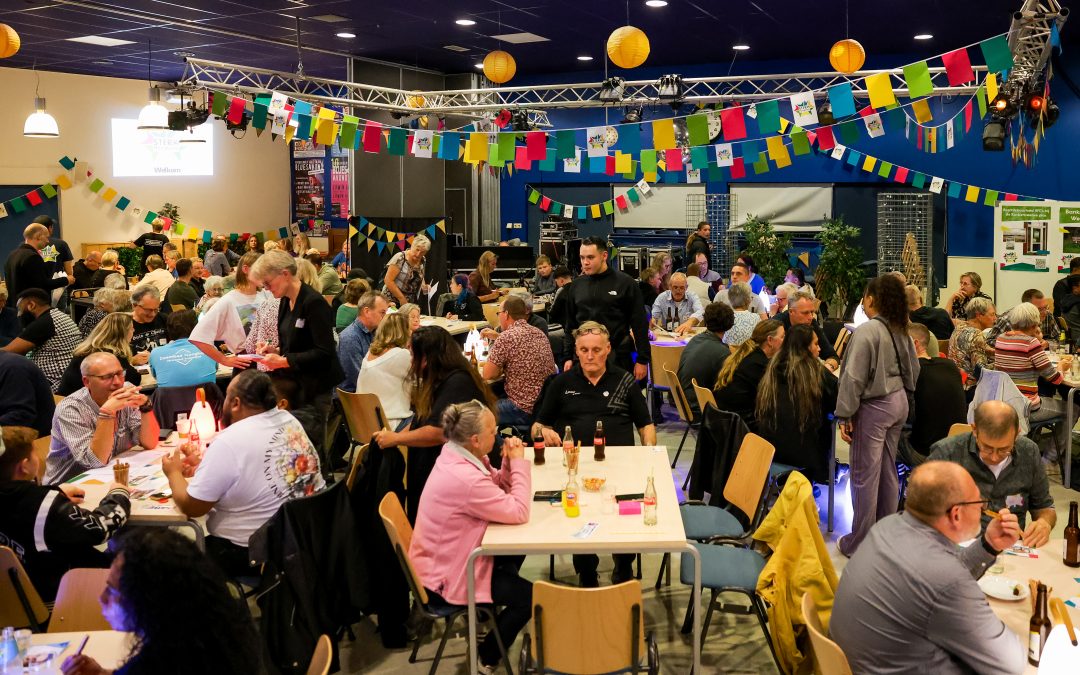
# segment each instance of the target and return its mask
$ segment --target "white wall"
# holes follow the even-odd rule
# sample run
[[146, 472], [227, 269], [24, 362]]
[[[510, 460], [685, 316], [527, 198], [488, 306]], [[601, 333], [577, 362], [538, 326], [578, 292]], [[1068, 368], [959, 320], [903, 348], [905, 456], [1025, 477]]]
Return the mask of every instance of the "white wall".
[[[64, 170], [56, 162], [64, 154], [88, 162], [98, 177], [137, 204], [156, 211], [166, 201], [178, 205], [183, 224], [225, 232], [256, 232], [288, 225], [290, 214], [290, 177], [287, 145], [280, 139], [272, 142], [267, 132], [258, 138], [252, 128], [243, 139], [236, 139], [226, 132], [223, 122], [214, 121], [214, 176], [112, 178], [110, 119], [114, 117], [135, 118], [146, 101], [148, 85], [146, 81], [41, 72], [40, 94], [47, 99], [47, 109], [59, 122], [59, 139], [29, 139], [22, 136], [23, 122], [33, 110], [34, 74], [28, 70], [0, 68], [0, 85], [4, 103], [0, 108], [0, 184], [43, 184]], [[120, 212], [79, 184], [61, 194], [60, 216], [63, 235], [78, 257], [82, 242], [129, 241], [149, 229], [141, 220]]]

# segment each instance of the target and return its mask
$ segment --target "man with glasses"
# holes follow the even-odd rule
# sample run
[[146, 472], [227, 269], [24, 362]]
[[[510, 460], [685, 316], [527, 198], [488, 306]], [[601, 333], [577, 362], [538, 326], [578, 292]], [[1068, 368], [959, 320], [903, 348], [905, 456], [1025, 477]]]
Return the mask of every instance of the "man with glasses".
[[156, 448], [159, 438], [159, 426], [148, 398], [126, 382], [124, 369], [113, 354], [97, 352], [86, 357], [81, 364], [83, 387], [59, 403], [53, 421], [51, 441], [43, 482], [47, 484], [62, 484], [85, 470], [106, 466], [113, 457], [137, 445], [147, 449]]
[[[1003, 401], [985, 401], [976, 408], [972, 432], [945, 438], [931, 446], [931, 459], [945, 460], [958, 463], [970, 473], [984, 498], [988, 499], [992, 510], [1008, 509], [1017, 516], [1019, 527], [1024, 528], [1028, 513], [1032, 518], [1022, 534], [1025, 545], [1038, 548], [1048, 542], [1056, 520], [1056, 511], [1049, 490], [1049, 484], [1037, 443], [1019, 433], [1019, 419], [1014, 409]], [[983, 518], [984, 526], [991, 520], [987, 517]]]
[[142, 365], [148, 363], [149, 353], [153, 348], [167, 343], [167, 323], [160, 309], [161, 302], [158, 290], [154, 286], [148, 284], [139, 286], [132, 291], [131, 299], [133, 307], [132, 315], [134, 327], [131, 348], [134, 357], [130, 360], [133, 365]]
[[[994, 614], [976, 581], [995, 560], [997, 555], [1017, 542], [1021, 530], [1015, 514], [1003, 508], [983, 531], [980, 519], [986, 504], [974, 479], [957, 463], [930, 460], [916, 468], [909, 479], [905, 511], [877, 521], [846, 566], [835, 595], [829, 632], [844, 651], [853, 673], [925, 673], [956, 675], [963, 673], [1022, 673], [1026, 666], [1026, 651], [1015, 634]], [[973, 538], [979, 539], [962, 549], [957, 545]]]

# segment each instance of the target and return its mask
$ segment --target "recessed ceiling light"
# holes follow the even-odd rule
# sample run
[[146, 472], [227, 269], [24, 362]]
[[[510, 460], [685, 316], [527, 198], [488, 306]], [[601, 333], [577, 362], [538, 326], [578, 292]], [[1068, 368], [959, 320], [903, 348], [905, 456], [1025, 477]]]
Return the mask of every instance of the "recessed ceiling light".
[[476, 24], [476, 20], [466, 19], [458, 19], [454, 22], [458, 25], [465, 26], [472, 26]]
[[483, 62], [474, 64], [474, 67], [478, 69], [483, 69]]
[[658, 8], [667, 6], [668, 4], [667, 0], [646, 0], [645, 4], [650, 7]]
[[311, 19], [326, 22], [331, 23], [345, 22], [349, 20], [343, 16], [332, 14], [324, 14], [310, 17]]
[[933, 35], [928, 33], [922, 33], [914, 36], [914, 40], [929, 40], [933, 38]]
[[458, 45], [446, 45], [442, 48], [452, 51], [457, 52], [465, 52], [470, 51], [466, 48]]
[[66, 38], [70, 41], [109, 47], [130, 44], [134, 44], [133, 41], [105, 37], [94, 35], [82, 36], [84, 37]]
[[491, 35], [492, 38], [505, 42], [513, 44], [522, 44], [549, 41], [549, 39], [529, 32], [514, 33], [495, 35]]
[[96, 65], [110, 65], [114, 62], [107, 60], [95, 60], [90, 62], [93, 64]]
[[732, 46], [732, 49], [738, 51], [746, 51], [750, 49], [750, 46], [745, 44], [737, 44]]
[[186, 51], [173, 51], [173, 55], [182, 58], [187, 58], [196, 56], [194, 52]]
[[580, 61], [589, 61], [593, 60], [593, 57], [588, 55], [580, 55], [575, 58]]
[[339, 32], [335, 35], [340, 38], [349, 39], [356, 38], [356, 34], [349, 32]]

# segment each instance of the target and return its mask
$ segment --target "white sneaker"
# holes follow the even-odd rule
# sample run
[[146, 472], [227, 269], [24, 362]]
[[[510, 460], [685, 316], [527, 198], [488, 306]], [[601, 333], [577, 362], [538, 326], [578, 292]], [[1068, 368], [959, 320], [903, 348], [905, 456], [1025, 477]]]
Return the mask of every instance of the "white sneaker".
[[481, 675], [495, 675], [497, 670], [498, 666], [492, 666], [484, 664], [482, 662], [478, 664], [478, 672]]

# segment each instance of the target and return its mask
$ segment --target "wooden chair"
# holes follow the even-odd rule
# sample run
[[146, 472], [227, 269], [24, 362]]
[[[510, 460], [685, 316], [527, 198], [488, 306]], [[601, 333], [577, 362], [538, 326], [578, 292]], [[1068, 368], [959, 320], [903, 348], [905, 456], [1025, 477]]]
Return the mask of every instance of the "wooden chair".
[[357, 447], [369, 444], [374, 432], [390, 428], [377, 395], [373, 394], [350, 393], [338, 388], [336, 392], [344, 414], [351, 438], [350, 452], [354, 451]]
[[842, 358], [842, 355], [853, 333], [845, 327], [841, 327], [840, 331], [834, 344], [834, 350], [836, 353], [838, 359]]
[[681, 383], [676, 373], [665, 364], [664, 369], [672, 396], [675, 402], [677, 411], [681, 420], [686, 423], [686, 428], [671, 464], [674, 469], [688, 434], [691, 428], [699, 428], [700, 420], [696, 419], [683, 390]]
[[[430, 597], [417, 574], [409, 556], [413, 531], [397, 497], [393, 492], [388, 492], [379, 504], [379, 513], [404, 575], [421, 613], [430, 620], [445, 619], [445, 626], [441, 640], [428, 675], [435, 675], [451, 630], [458, 619], [466, 614], [468, 607], [430, 602]], [[477, 607], [478, 616], [491, 630], [495, 631], [494, 612], [484, 607]], [[503, 644], [496, 631], [495, 633], [508, 675], [513, 672]], [[409, 660], [414, 664], [423, 636], [417, 635]]]
[[46, 469], [46, 460], [50, 450], [51, 436], [45, 436], [37, 438], [33, 442], [33, 454], [37, 457], [39, 464], [37, 477], [39, 483], [41, 483]]
[[9, 547], [0, 546], [0, 572], [3, 577], [0, 581], [0, 625], [20, 628], [29, 626], [33, 632], [42, 632], [42, 628], [49, 616], [49, 612], [25, 571], [19, 559]]
[[351, 492], [357, 477], [358, 470], [369, 448], [369, 444], [365, 444], [356, 450], [355, 455], [351, 464], [348, 475], [346, 479], [346, 488]]
[[319, 637], [311, 661], [305, 675], [328, 675], [332, 657], [332, 644], [329, 636], [324, 634]]
[[489, 323], [490, 327], [497, 329], [499, 326], [498, 314], [501, 308], [501, 302], [484, 303], [482, 307], [485, 319]]
[[98, 600], [106, 586], [109, 569], [75, 568], [65, 573], [61, 579], [47, 633], [63, 632], [112, 630], [102, 614]]
[[651, 362], [649, 366], [649, 379], [647, 397], [650, 408], [654, 403], [653, 390], [666, 391], [671, 390], [666, 381], [665, 368], [676, 371], [684, 346], [656, 345], [651, 345]]
[[951, 425], [947, 435], [950, 437], [972, 432], [973, 428], [970, 424], [962, 423], [956, 423]]
[[816, 673], [832, 675], [852, 675], [848, 661], [840, 646], [827, 637], [823, 627], [811, 593], [806, 592], [802, 600], [802, 614], [810, 636], [812, 655]]
[[170, 303], [170, 307], [173, 312], [177, 312], [184, 311], [190, 308], [183, 304], [179, 303]]
[[714, 407], [718, 407], [715, 400], [713, 390], [699, 385], [696, 381], [696, 378], [692, 378], [691, 381], [693, 387], [697, 398], [699, 410], [704, 410], [706, 405], [711, 405]]
[[535, 632], [535, 643], [528, 632], [524, 634], [519, 665], [519, 673], [582, 673], [641, 672], [643, 656], [647, 658], [647, 673], [659, 673], [659, 652], [653, 636], [645, 633], [642, 595], [640, 583], [629, 581], [614, 586], [586, 589], [537, 581], [533, 587], [533, 628]]

